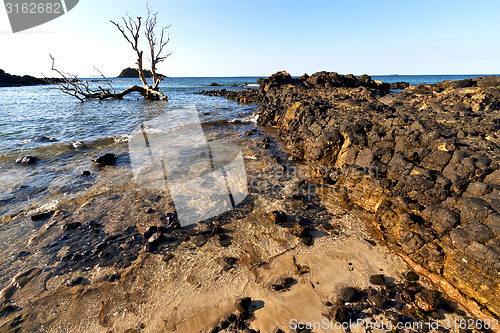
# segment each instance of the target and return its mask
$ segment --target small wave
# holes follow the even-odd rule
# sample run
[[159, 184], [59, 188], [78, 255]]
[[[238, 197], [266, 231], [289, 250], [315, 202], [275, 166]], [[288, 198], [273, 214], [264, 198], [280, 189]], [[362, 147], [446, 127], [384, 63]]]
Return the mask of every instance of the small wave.
[[230, 123], [256, 123], [258, 119], [258, 115], [249, 115], [251, 116], [235, 118], [228, 121]]
[[243, 159], [244, 157], [244, 159], [253, 160], [258, 160], [258, 157], [250, 155], [244, 155]]
[[226, 124], [232, 121], [230, 121], [222, 119], [220, 120], [214, 120], [203, 122], [201, 123], [205, 125], [209, 125]]
[[114, 142], [117, 143], [121, 143], [128, 142], [130, 138], [130, 135], [126, 134], [128, 135], [119, 135], [112, 137], [114, 138]]
[[36, 208], [31, 210], [26, 213], [26, 216], [30, 216], [36, 214], [47, 211], [56, 210], [58, 206], [59, 202], [59, 200], [53, 200]]
[[48, 137], [42, 136], [40, 137], [36, 137], [28, 139], [22, 140], [21, 143], [25, 144], [33, 142], [39, 142], [43, 143], [48, 142], [55, 142], [59, 141], [57, 138], [53, 137]]
[[259, 87], [259, 84], [247, 84], [244, 86], [251, 87]]

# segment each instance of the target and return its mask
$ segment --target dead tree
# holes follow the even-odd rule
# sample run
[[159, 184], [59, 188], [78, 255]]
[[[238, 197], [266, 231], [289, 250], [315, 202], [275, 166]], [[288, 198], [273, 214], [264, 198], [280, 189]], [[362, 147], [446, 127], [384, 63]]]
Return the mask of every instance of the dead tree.
[[133, 92], [139, 92], [145, 99], [156, 100], [167, 100], [167, 96], [163, 94], [159, 91], [159, 85], [162, 81], [164, 76], [156, 72], [157, 64], [164, 61], [171, 53], [164, 50], [169, 41], [167, 30], [170, 26], [162, 27], [160, 31], [159, 41], [156, 35], [157, 25], [157, 12], [153, 12], [147, 7], [148, 14], [144, 26], [144, 35], [148, 43], [150, 51], [150, 60], [151, 73], [153, 84], [149, 85], [146, 79], [143, 67], [143, 52], [139, 47], [139, 41], [142, 30], [142, 18], [138, 16], [135, 20], [129, 16], [122, 17], [123, 22], [123, 26], [115, 22], [110, 21], [122, 34], [137, 55], [137, 70], [143, 86], [134, 85], [118, 93], [116, 93], [108, 79], [98, 70], [99, 73], [109, 87], [109, 88], [98, 86], [98, 88], [91, 88], [89, 82], [80, 79], [75, 75], [64, 72], [56, 68], [54, 58], [50, 56], [52, 60], [52, 70], [56, 71], [62, 78], [62, 82], [57, 83], [59, 88], [62, 92], [73, 96], [83, 102], [88, 99], [95, 99], [102, 100], [110, 98], [121, 99], [126, 95]]

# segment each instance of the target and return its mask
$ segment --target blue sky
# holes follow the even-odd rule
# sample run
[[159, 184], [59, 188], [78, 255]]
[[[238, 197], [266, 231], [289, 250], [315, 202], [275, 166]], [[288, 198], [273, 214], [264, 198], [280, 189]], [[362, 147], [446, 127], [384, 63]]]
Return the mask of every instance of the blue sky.
[[[411, 1], [355, 1], [328, 1], [192, 0], [161, 1], [149, 0], [149, 4], [158, 14], [159, 24], [171, 26], [170, 31], [172, 56], [159, 66], [159, 72], [172, 76], [266, 76], [280, 70], [286, 70], [295, 76], [322, 70], [359, 74], [491, 74], [500, 72], [500, 1]], [[57, 57], [58, 67], [83, 77], [95, 74], [94, 65], [109, 76], [116, 76], [123, 67], [133, 66], [135, 60], [134, 53], [109, 20], [118, 20], [125, 14], [145, 16], [146, 1], [82, 0], [75, 8], [60, 18], [24, 32], [12, 34], [4, 7], [0, 8], [0, 68], [15, 74], [51, 75], [49, 53]]]

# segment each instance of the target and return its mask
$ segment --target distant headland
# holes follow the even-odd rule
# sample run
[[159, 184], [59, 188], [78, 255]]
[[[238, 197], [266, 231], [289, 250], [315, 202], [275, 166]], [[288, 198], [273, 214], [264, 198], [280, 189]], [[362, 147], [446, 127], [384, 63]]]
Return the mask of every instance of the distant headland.
[[14, 75], [7, 73], [4, 70], [0, 69], [0, 87], [24, 86], [37, 85], [51, 84], [61, 82], [61, 79], [55, 78], [37, 78], [32, 76], [26, 75], [22, 76]]
[[[137, 78], [139, 77], [139, 73], [137, 69], [132, 68], [128, 67], [128, 68], [123, 69], [117, 77], [120, 78]], [[152, 77], [151, 71], [147, 70], [144, 70], [144, 74], [146, 78], [148, 78]], [[166, 77], [165, 75], [161, 74], [158, 73], [157, 76], [160, 77]]]

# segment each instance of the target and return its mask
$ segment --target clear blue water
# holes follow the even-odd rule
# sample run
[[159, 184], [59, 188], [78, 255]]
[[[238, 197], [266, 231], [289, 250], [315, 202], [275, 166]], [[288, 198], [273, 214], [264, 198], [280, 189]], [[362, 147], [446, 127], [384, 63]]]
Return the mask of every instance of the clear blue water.
[[[0, 88], [0, 162], [5, 162], [20, 154], [27, 153], [34, 148], [51, 147], [54, 152], [63, 149], [73, 142], [89, 143], [130, 133], [135, 127], [167, 110], [174, 110], [183, 106], [195, 105], [203, 122], [235, 118], [252, 112], [256, 107], [239, 105], [235, 102], [198, 94], [201, 90], [222, 88], [241, 89], [243, 88], [231, 88], [232, 84], [256, 83], [257, 77], [247, 78], [168, 78], [161, 84], [161, 90], [168, 94], [169, 100], [165, 102], [151, 102], [142, 100], [140, 94], [131, 94], [122, 100], [94, 101], [80, 102], [73, 97], [62, 93], [53, 87], [45, 86], [15, 87]], [[135, 84], [140, 84], [139, 79], [113, 79], [112, 83], [116, 92]], [[40, 137], [55, 138], [58, 142], [42, 142], [35, 140]], [[211, 82], [217, 82], [222, 87], [210, 87]], [[102, 82], [92, 82], [93, 86], [106, 84]]]
[[[412, 85], [423, 84], [434, 84], [443, 81], [448, 80], [453, 81], [484, 76], [486, 75], [480, 74], [472, 74], [468, 75], [372, 75], [372, 79], [378, 80], [389, 83], [402, 82], [407, 82]], [[493, 74], [488, 74], [489, 77]]]

